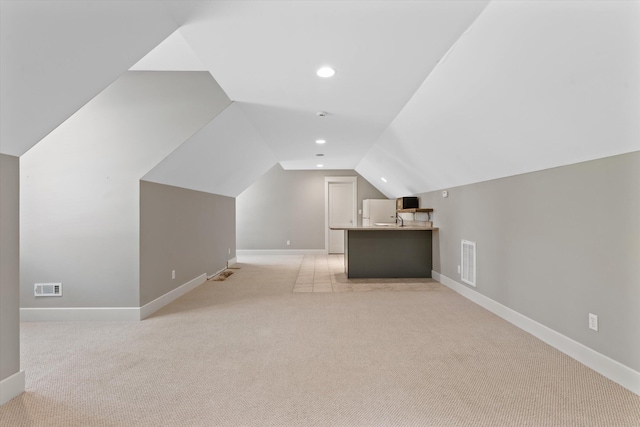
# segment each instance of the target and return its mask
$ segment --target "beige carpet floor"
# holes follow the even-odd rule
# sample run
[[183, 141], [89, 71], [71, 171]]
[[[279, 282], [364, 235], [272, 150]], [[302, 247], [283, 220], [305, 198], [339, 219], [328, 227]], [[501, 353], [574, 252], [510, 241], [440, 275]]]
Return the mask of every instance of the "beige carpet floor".
[[244, 257], [238, 270], [223, 282], [209, 281], [142, 322], [58, 322], [21, 324], [22, 367], [26, 372], [26, 392], [0, 408], [0, 426], [640, 426], [640, 398], [439, 284], [425, 291], [292, 292], [303, 260], [298, 256]]

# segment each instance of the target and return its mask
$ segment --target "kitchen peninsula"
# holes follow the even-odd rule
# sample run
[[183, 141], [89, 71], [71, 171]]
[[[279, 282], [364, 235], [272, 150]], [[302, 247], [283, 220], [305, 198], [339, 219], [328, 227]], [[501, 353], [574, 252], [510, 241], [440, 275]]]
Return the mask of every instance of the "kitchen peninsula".
[[438, 229], [430, 227], [409, 225], [409, 226], [385, 225], [381, 226], [355, 227], [337, 227], [332, 229], [345, 230], [345, 271], [348, 278], [430, 278], [432, 267], [432, 231]]

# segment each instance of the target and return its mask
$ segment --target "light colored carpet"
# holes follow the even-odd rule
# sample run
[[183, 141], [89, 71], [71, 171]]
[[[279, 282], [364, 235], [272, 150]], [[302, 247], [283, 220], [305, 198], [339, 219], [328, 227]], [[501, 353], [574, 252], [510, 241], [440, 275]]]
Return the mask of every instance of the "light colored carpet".
[[640, 397], [628, 391], [440, 285], [423, 292], [384, 292], [292, 293], [302, 262], [302, 256], [242, 257], [241, 268], [223, 282], [207, 282], [143, 322], [59, 322], [22, 324], [22, 366], [27, 376], [27, 392], [0, 408], [0, 425], [9, 426], [640, 426]]

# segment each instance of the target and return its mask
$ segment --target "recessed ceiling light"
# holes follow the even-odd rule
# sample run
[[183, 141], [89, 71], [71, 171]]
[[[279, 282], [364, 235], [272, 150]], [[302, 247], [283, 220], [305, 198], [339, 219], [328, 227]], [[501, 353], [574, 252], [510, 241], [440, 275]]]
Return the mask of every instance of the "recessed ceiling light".
[[323, 139], [319, 139], [315, 141], [318, 144], [325, 144], [326, 142], [327, 141]]
[[316, 74], [320, 77], [324, 78], [328, 78], [334, 76], [336, 72], [334, 69], [328, 66], [324, 66], [317, 70]]
[[383, 177], [381, 177], [381, 180], [386, 183], [387, 183], [387, 179]]
[[316, 166], [319, 168], [321, 168], [325, 165], [321, 164], [318, 164]]

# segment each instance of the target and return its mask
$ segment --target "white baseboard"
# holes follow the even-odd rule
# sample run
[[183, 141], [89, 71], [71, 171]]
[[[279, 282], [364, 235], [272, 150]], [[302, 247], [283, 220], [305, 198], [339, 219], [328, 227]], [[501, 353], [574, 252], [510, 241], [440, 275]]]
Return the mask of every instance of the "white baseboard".
[[327, 251], [324, 249], [299, 249], [281, 250], [275, 249], [277, 250], [236, 250], [236, 254], [239, 256], [248, 255], [314, 255], [316, 256], [327, 255]]
[[20, 321], [25, 322], [64, 321], [127, 321], [140, 320], [140, 308], [136, 307], [68, 307], [66, 308], [20, 308]]
[[636, 394], [640, 395], [640, 373], [608, 357], [517, 312], [442, 274], [432, 271], [432, 277], [439, 282], [468, 299], [548, 344]]
[[25, 391], [25, 374], [23, 370], [22, 370], [14, 374], [1, 381], [0, 382], [0, 406], [6, 403], [15, 397], [16, 397]]
[[173, 290], [165, 294], [146, 304], [140, 308], [139, 319], [137, 320], [143, 320], [160, 309], [174, 301], [181, 296], [194, 289], [203, 283], [208, 279], [206, 273], [195, 278]]
[[235, 257], [227, 261], [227, 268], [232, 266], [237, 263], [237, 257]]
[[137, 321], [142, 320], [148, 317], [152, 314], [203, 283], [207, 280], [207, 275], [203, 274], [186, 283], [141, 307], [82, 307], [54, 308], [20, 308], [20, 321], [27, 322], [62, 321]]

